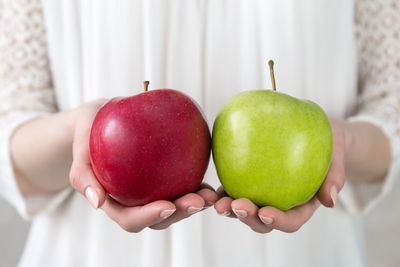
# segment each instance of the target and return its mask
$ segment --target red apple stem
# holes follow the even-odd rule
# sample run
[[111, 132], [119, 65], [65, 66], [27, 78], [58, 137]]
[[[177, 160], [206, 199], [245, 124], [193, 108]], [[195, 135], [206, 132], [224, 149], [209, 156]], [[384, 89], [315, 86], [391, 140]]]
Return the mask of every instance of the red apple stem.
[[144, 91], [147, 92], [148, 91], [148, 87], [150, 82], [148, 81], [144, 81]]
[[274, 62], [273, 60], [269, 60], [268, 62], [269, 66], [271, 79], [273, 90], [276, 91], [275, 75], [274, 74]]

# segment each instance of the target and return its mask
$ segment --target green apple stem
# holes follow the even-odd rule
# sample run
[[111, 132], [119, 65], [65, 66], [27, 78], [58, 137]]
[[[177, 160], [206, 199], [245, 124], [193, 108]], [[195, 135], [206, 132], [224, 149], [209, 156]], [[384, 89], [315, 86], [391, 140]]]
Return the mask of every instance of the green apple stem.
[[150, 82], [148, 81], [144, 81], [144, 91], [147, 92], [148, 91], [148, 87]]
[[268, 64], [269, 64], [270, 73], [272, 85], [274, 91], [276, 91], [276, 86], [274, 72], [274, 64], [273, 60], [269, 60]]

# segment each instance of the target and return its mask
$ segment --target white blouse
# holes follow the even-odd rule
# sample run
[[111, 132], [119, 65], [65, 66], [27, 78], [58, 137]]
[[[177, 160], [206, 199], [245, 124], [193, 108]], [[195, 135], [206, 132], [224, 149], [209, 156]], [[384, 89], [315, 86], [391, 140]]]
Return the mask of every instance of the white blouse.
[[[365, 266], [361, 213], [366, 212], [393, 187], [400, 175], [400, 36], [400, 4], [394, 0], [323, 1], [235, 0], [196, 1], [158, 0], [81, 1], [77, 0], [44, 1], [0, 0], [0, 107], [0, 194], [16, 207], [21, 215], [32, 220], [32, 226], [19, 266], [163, 266], [185, 267], [210, 266]], [[348, 181], [339, 195], [339, 205], [334, 209], [321, 208], [298, 232], [291, 234], [274, 231], [265, 235], [255, 233], [237, 220], [218, 216], [211, 208], [162, 231], [146, 229], [138, 234], [128, 234], [102, 212], [93, 210], [84, 198], [70, 187], [56, 194], [25, 196], [20, 193], [15, 181], [9, 153], [9, 138], [17, 126], [32, 118], [77, 107], [80, 103], [101, 97], [137, 94], [142, 91], [142, 80], [151, 80], [151, 88], [173, 88], [187, 93], [200, 103], [211, 126], [219, 110], [225, 101], [240, 91], [270, 87], [266, 61], [274, 58], [278, 90], [294, 96], [313, 100], [323, 107], [330, 116], [343, 119], [368, 121], [382, 128], [391, 141], [392, 161], [390, 170], [384, 182], [372, 184], [353, 184]], [[205, 179], [216, 188], [219, 184], [214, 166], [211, 161]]]

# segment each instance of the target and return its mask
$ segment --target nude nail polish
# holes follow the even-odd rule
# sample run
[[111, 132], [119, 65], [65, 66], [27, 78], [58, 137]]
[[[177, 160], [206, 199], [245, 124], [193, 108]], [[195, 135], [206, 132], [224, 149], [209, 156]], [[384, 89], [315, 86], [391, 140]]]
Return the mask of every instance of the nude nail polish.
[[333, 203], [332, 209], [335, 206], [337, 198], [338, 192], [336, 187], [334, 186], [333, 185], [330, 191], [330, 195]]
[[203, 207], [200, 208], [198, 207], [189, 206], [191, 207], [187, 208], [187, 213], [192, 214], [196, 213], [203, 209]]
[[247, 215], [247, 211], [243, 210], [237, 210], [233, 209], [233, 211], [236, 215], [238, 218], [246, 218], [248, 214]]
[[231, 213], [230, 211], [226, 211], [220, 214], [219, 215], [223, 216], [228, 217], [232, 214]]
[[268, 225], [272, 224], [273, 220], [272, 218], [263, 216], [259, 216], [260, 220], [265, 224]]
[[99, 198], [97, 192], [90, 186], [86, 188], [85, 192], [85, 196], [94, 209], [98, 209], [99, 205]]
[[172, 209], [168, 210], [165, 210], [160, 213], [160, 218], [165, 219], [171, 216], [176, 210], [177, 209]]

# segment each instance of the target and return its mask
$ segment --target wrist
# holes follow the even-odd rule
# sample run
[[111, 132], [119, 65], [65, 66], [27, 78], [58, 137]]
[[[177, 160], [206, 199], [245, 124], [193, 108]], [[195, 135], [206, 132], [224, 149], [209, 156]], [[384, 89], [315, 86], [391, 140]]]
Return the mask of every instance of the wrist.
[[390, 146], [387, 139], [380, 128], [368, 122], [360, 121], [354, 121], [350, 122], [343, 122], [344, 128], [344, 153], [346, 176], [347, 174], [352, 181], [363, 182], [377, 181], [383, 178], [387, 172], [391, 161], [390, 156]]
[[74, 133], [75, 125], [76, 125], [77, 115], [76, 109], [68, 111], [66, 111], [66, 126], [71, 137], [73, 137]]
[[350, 160], [352, 154], [351, 151], [353, 150], [355, 138], [354, 137], [354, 132], [352, 131], [351, 122], [342, 121], [342, 123], [344, 131], [344, 154], [345, 162], [351, 161]]

